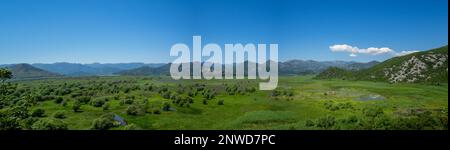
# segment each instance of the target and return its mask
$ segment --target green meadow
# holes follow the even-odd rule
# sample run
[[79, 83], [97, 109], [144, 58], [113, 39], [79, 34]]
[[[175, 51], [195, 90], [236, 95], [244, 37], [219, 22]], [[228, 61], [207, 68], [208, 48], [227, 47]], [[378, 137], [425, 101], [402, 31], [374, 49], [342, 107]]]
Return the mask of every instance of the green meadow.
[[[321, 130], [325, 129], [356, 130], [448, 130], [448, 85], [402, 84], [393, 84], [378, 82], [335, 80], [316, 80], [311, 76], [297, 76], [281, 77], [276, 91], [258, 91], [258, 81], [252, 80], [173, 80], [169, 77], [118, 77], [100, 77], [66, 78], [20, 81], [16, 81], [17, 85], [16, 90], [10, 94], [20, 99], [5, 105], [1, 110], [5, 114], [12, 110], [10, 106], [26, 103], [30, 115], [15, 123], [22, 129], [58, 129], [82, 130], [99, 129], [122, 130], [134, 129], [155, 130], [238, 130], [242, 129], [259, 130]], [[111, 116], [122, 118], [127, 124], [122, 124]]]

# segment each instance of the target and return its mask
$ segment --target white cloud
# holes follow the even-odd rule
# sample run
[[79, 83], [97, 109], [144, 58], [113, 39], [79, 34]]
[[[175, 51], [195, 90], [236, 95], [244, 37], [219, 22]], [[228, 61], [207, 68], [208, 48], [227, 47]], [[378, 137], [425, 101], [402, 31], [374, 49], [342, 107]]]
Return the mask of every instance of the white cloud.
[[413, 53], [418, 51], [405, 51], [397, 52], [391, 49], [392, 48], [384, 47], [379, 48], [375, 47], [370, 47], [365, 49], [361, 49], [357, 47], [345, 44], [337, 44], [329, 47], [332, 52], [345, 52], [350, 53], [349, 57], [354, 57], [358, 56], [358, 54], [378, 55], [385, 54], [390, 54], [394, 56], [401, 56]]

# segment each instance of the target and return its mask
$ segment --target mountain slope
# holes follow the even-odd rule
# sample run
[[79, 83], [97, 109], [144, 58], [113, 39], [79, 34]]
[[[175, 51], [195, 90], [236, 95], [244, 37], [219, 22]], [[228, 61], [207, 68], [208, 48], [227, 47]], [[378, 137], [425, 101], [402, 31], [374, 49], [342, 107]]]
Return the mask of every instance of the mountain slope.
[[412, 83], [423, 82], [448, 82], [448, 45], [443, 47], [434, 49], [427, 51], [418, 52], [403, 56], [397, 57], [392, 58], [388, 60], [366, 70], [362, 71], [358, 73], [358, 79], [366, 80], [385, 81], [393, 83], [404, 82]]
[[165, 64], [165, 65], [158, 67], [154, 68], [154, 67], [145, 66], [129, 70], [126, 70], [115, 73], [113, 73], [118, 75], [133, 76], [143, 76], [160, 75], [169, 75], [170, 68], [170, 64]]
[[355, 71], [352, 71], [336, 67], [331, 67], [327, 69], [319, 74], [315, 76], [315, 79], [344, 79], [342, 80], [354, 79], [355, 73]]
[[359, 70], [369, 68], [379, 63], [375, 61], [374, 61], [366, 63], [355, 62], [339, 61], [324, 61], [304, 60], [290, 60], [292, 61], [283, 62], [279, 63], [279, 74], [282, 75], [300, 75], [313, 74], [317, 74], [331, 67], [335, 67], [343, 69], [352, 70]]
[[164, 65], [157, 63], [153, 64], [135, 63], [113, 63], [103, 64], [99, 63], [85, 64], [70, 63], [60, 62], [62, 63], [44, 64], [37, 63], [35, 64], [31, 64], [34, 66], [41, 69], [62, 74], [69, 76], [84, 76], [107, 75], [111, 75], [114, 73], [122, 71], [127, 70], [133, 69], [145, 66], [154, 67], [158, 67]]
[[333, 78], [342, 78], [344, 77], [348, 79], [361, 80], [378, 81], [394, 83], [443, 83], [448, 82], [448, 46], [442, 47], [426, 51], [418, 52], [403, 56], [395, 57], [387, 60], [372, 67], [358, 71], [352, 72], [346, 71], [336, 71], [336, 69], [330, 69], [325, 71], [317, 76], [316, 78], [320, 79]]
[[16, 64], [14, 65], [10, 65], [5, 68], [7, 68], [12, 72], [14, 80], [15, 79], [36, 78], [40, 78], [55, 77], [61, 76], [61, 75], [43, 70], [32, 66], [28, 64]]
[[[285, 62], [279, 62], [279, 75], [300, 75], [313, 74], [317, 74], [325, 70], [330, 67], [335, 67], [347, 69], [352, 70], [359, 70], [371, 67], [379, 63], [375, 61], [366, 63], [353, 62], [339, 61], [324, 61], [302, 60], [293, 60]], [[134, 69], [121, 71], [114, 74], [123, 75], [143, 76], [148, 75], [169, 75], [170, 64], [166, 64], [159, 67], [148, 67], [146, 66]], [[247, 74], [247, 67], [245, 67], [245, 74]], [[249, 63], [246, 61], [245, 66]]]

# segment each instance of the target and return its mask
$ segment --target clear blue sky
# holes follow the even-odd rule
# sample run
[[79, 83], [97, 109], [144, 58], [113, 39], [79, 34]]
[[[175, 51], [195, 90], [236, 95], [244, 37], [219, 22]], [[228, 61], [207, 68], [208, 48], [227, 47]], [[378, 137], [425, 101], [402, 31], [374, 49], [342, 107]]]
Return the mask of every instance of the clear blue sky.
[[302, 59], [325, 60], [349, 60], [360, 61], [383, 60], [393, 56], [386, 55], [361, 55], [351, 58], [348, 53], [331, 52], [329, 46], [336, 44], [346, 44], [360, 48], [377, 47], [388, 47], [396, 51], [413, 50], [423, 50], [448, 45], [448, 0], [307, 0], [303, 1], [275, 0], [139, 0], [0, 0], [0, 64], [19, 63], [41, 63], [64, 62], [86, 63], [99, 62], [103, 63], [126, 62], [170, 62], [175, 59], [169, 56], [170, 46], [180, 42], [191, 45], [193, 35], [201, 35], [204, 43], [212, 42], [221, 44], [230, 43], [279, 43], [279, 60]]

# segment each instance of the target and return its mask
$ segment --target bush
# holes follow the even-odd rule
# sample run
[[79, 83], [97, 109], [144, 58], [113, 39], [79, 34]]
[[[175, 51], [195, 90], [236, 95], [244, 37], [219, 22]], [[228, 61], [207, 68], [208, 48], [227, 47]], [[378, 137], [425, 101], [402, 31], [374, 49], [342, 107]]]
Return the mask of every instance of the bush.
[[106, 130], [112, 127], [114, 127], [114, 114], [104, 114], [106, 115], [102, 115], [101, 117], [94, 120], [93, 119], [92, 127], [90, 128], [97, 130]]
[[95, 107], [102, 107], [104, 105], [105, 101], [102, 99], [96, 99], [92, 101], [91, 100], [91, 105], [93, 105]]
[[134, 102], [134, 100], [130, 98], [123, 100], [120, 102], [120, 105], [129, 104], [133, 104]]
[[81, 107], [81, 103], [77, 100], [75, 100], [72, 106], [72, 108], [74, 112], [78, 112], [79, 111]]
[[61, 102], [61, 106], [65, 107], [66, 105], [67, 107], [67, 102], [68, 101], [64, 100]]
[[218, 101], [218, 105], [224, 105], [224, 100], [222, 99]]
[[365, 108], [363, 112], [364, 114], [365, 115], [369, 117], [378, 117], [384, 114], [383, 110], [381, 108], [375, 107], [367, 107], [369, 108]]
[[165, 111], [170, 111], [170, 107], [171, 108], [169, 103], [168, 102], [164, 102], [163, 105], [162, 110]]
[[129, 115], [133, 115], [133, 116], [137, 115], [142, 114], [142, 111], [140, 107], [136, 105], [131, 105], [127, 107], [126, 113]]
[[313, 121], [311, 120], [307, 120], [305, 124], [305, 126], [309, 127], [313, 127], [315, 125]]
[[160, 109], [153, 109], [152, 112], [154, 114], [161, 114], [161, 113]]
[[57, 104], [61, 104], [63, 102], [63, 98], [62, 97], [58, 97], [54, 99], [54, 102]]
[[[20, 123], [20, 126], [24, 129], [28, 129], [28, 130], [32, 129], [32, 125], [37, 121], [38, 121], [38, 118], [30, 117], [28, 118], [27, 118], [20, 120], [19, 125]], [[1, 123], [0, 124], [5, 122], [2, 121], [4, 120], [0, 120]], [[4, 129], [1, 127], [0, 125], [0, 129]]]
[[81, 96], [83, 97], [78, 97], [77, 100], [78, 101], [83, 104], [88, 104], [91, 100], [91, 98], [87, 96]]
[[62, 119], [66, 118], [65, 114], [63, 113], [65, 112], [59, 111], [58, 111], [54, 113], [53, 116], [55, 118]]
[[109, 110], [109, 105], [110, 104], [106, 103], [102, 106], [103, 110], [104, 111]]
[[66, 122], [65, 124], [62, 120], [47, 118], [43, 118], [45, 119], [41, 119], [34, 123], [31, 128], [34, 130], [67, 130], [68, 128]]
[[33, 110], [31, 114], [32, 117], [44, 117], [45, 111], [44, 109], [38, 108], [34, 110]]
[[142, 129], [137, 126], [138, 125], [133, 124], [129, 124], [123, 128], [125, 129], [123, 130], [139, 130]]
[[336, 124], [336, 120], [334, 116], [325, 116], [327, 117], [319, 118], [317, 121], [317, 122], [316, 126], [322, 128], [327, 129], [331, 129]]

